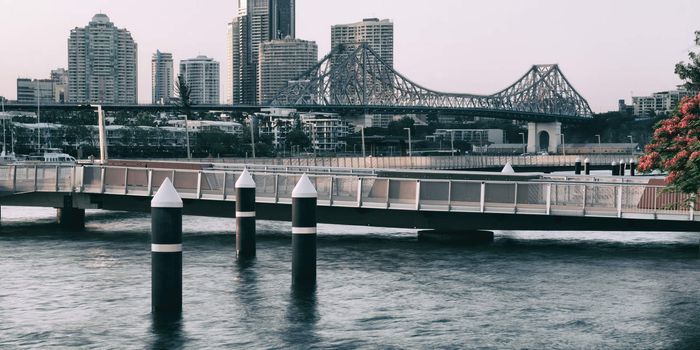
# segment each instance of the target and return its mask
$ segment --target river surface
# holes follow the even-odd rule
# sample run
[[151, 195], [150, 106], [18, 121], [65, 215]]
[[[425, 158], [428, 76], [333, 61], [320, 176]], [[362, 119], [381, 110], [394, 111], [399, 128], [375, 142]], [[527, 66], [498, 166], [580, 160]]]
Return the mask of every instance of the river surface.
[[233, 219], [184, 217], [183, 317], [174, 323], [154, 320], [150, 312], [150, 226], [149, 215], [88, 211], [86, 232], [61, 231], [54, 223], [53, 209], [3, 207], [0, 237], [0, 348], [170, 349], [263, 348], [427, 348], [542, 349], [546, 348], [653, 349], [700, 349], [700, 264], [697, 233], [556, 232], [496, 232], [496, 241], [490, 246], [462, 247], [417, 242], [414, 231], [326, 225], [319, 226], [318, 287], [314, 293], [299, 296], [290, 290], [291, 248], [290, 223], [259, 222], [258, 255], [254, 262], [240, 266], [234, 259]]

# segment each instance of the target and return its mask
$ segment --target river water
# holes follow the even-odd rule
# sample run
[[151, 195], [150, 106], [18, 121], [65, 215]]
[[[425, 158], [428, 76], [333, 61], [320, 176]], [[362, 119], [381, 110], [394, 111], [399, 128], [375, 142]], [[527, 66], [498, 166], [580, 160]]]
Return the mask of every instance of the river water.
[[233, 219], [184, 217], [183, 318], [178, 322], [161, 322], [150, 315], [150, 224], [148, 215], [88, 211], [86, 232], [61, 232], [54, 223], [54, 209], [3, 207], [0, 240], [0, 348], [117, 348], [121, 349], [306, 348], [519, 348], [684, 349], [700, 348], [700, 264], [697, 233], [554, 232], [497, 232], [494, 245], [475, 247], [460, 247], [417, 242], [414, 231], [326, 225], [319, 226], [318, 289], [309, 295], [293, 294], [290, 288], [291, 243], [289, 223], [259, 222], [258, 259], [242, 267], [234, 259]]

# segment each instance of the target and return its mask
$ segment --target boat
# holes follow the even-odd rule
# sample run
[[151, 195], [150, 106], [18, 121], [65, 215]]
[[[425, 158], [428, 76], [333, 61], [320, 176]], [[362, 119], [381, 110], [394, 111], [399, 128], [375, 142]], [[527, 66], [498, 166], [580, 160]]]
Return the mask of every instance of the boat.
[[42, 152], [35, 152], [28, 155], [25, 160], [17, 160], [18, 163], [29, 164], [48, 164], [52, 165], [71, 164], [76, 164], [76, 159], [68, 154], [62, 152], [62, 150], [57, 148], [47, 148]]

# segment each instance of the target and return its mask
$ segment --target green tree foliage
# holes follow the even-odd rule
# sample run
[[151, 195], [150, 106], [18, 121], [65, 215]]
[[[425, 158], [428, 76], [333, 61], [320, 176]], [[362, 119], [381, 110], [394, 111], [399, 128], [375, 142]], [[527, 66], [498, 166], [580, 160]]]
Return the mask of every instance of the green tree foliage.
[[[697, 53], [692, 51], [688, 53], [689, 59], [689, 63], [678, 62], [675, 67], [675, 72], [684, 82], [684, 87], [691, 91], [700, 91], [700, 55]], [[695, 31], [696, 39], [696, 45], [700, 46], [700, 31]]]

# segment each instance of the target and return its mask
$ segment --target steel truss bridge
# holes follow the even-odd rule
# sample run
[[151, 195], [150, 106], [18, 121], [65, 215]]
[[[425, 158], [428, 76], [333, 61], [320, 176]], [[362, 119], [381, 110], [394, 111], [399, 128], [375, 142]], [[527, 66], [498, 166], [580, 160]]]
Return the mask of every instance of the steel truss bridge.
[[314, 67], [295, 80], [290, 82], [268, 105], [307, 110], [362, 114], [390, 113], [449, 114], [535, 121], [580, 121], [589, 119], [593, 114], [588, 103], [571, 85], [556, 64], [535, 65], [515, 83], [492, 95], [445, 93], [428, 89], [410, 80], [395, 70], [384, 61], [365, 43], [353, 49], [342, 45], [335, 48]]
[[[574, 89], [556, 64], [535, 65], [516, 82], [504, 89], [491, 95], [447, 93], [430, 90], [410, 80], [395, 70], [384, 61], [365, 43], [354, 48], [341, 45], [335, 48], [315, 66], [287, 85], [270, 101], [263, 105], [193, 105], [192, 111], [238, 112], [255, 113], [266, 107], [292, 108], [304, 112], [333, 112], [345, 115], [380, 114], [431, 114], [473, 116], [541, 122], [563, 121], [570, 122], [580, 122], [590, 120], [593, 114], [587, 101]], [[174, 105], [109, 105], [102, 105], [105, 111], [128, 111], [177, 112], [178, 108]], [[50, 104], [41, 106], [42, 110], [74, 111], [79, 110], [94, 110], [91, 106], [83, 104]], [[6, 105], [8, 111], [35, 111], [38, 107], [33, 104], [14, 104]]]

